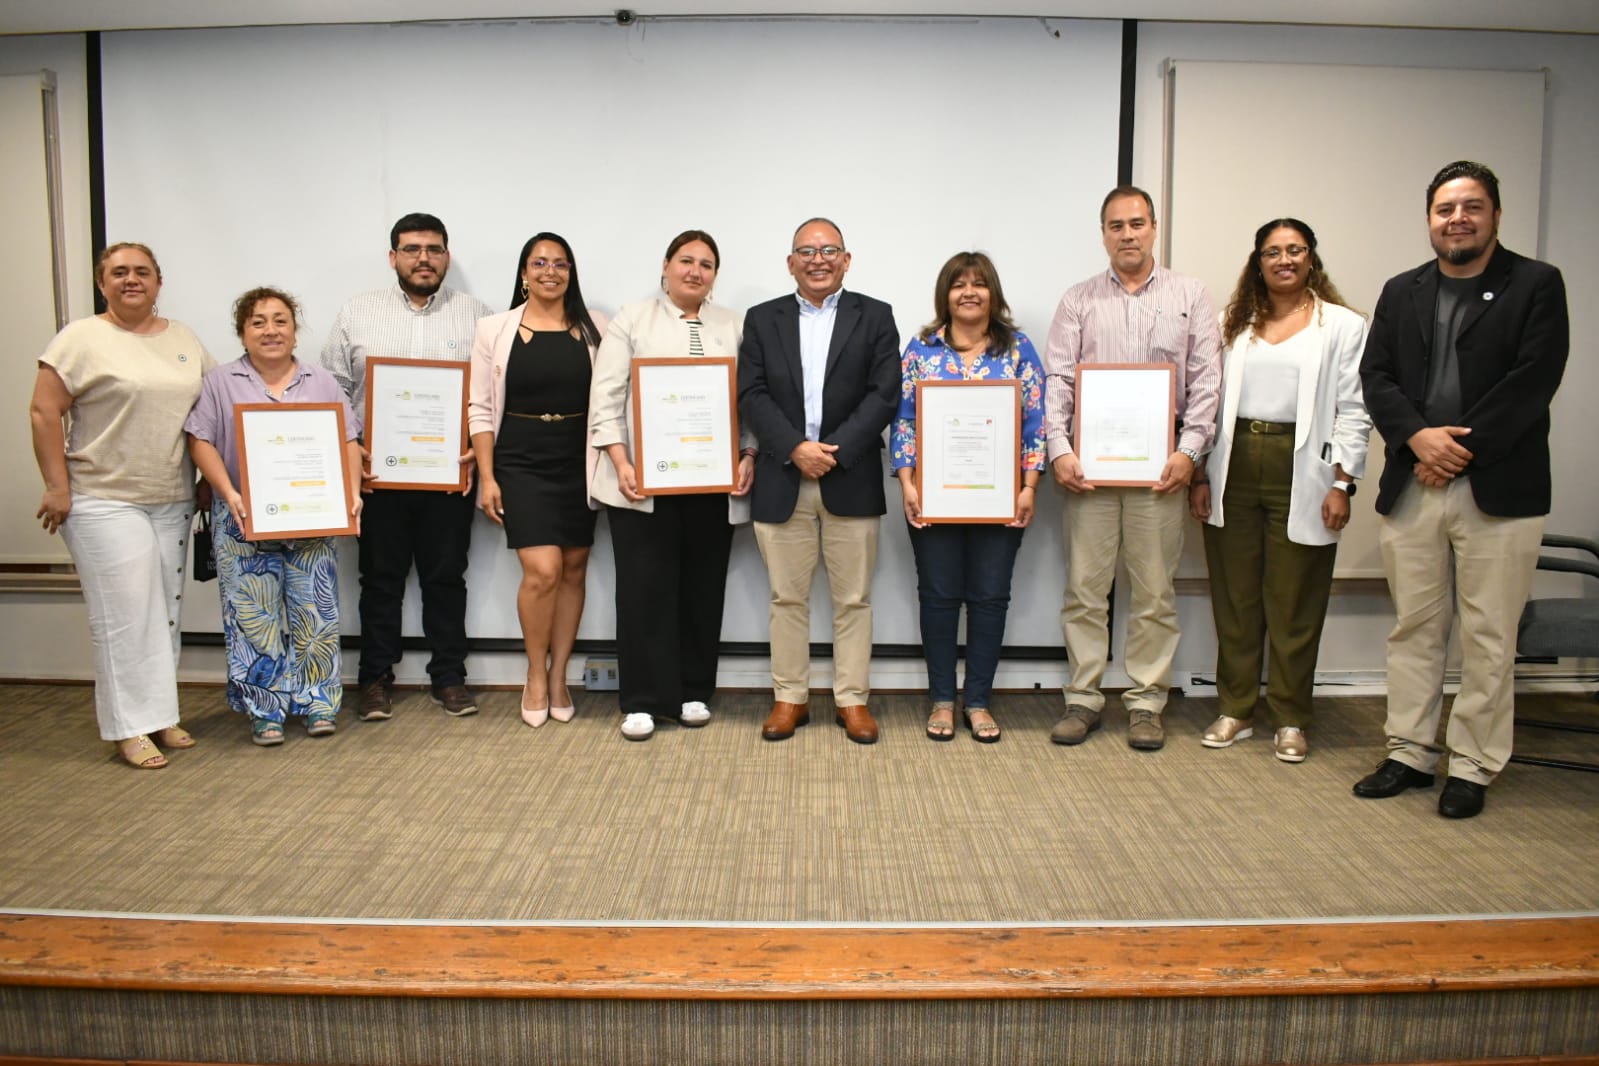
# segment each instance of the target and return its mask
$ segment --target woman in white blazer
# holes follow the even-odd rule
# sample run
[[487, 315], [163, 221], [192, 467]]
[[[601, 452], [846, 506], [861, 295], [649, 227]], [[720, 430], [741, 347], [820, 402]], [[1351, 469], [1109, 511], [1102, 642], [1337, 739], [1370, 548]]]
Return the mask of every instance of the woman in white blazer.
[[592, 364], [607, 320], [584, 305], [575, 260], [565, 239], [544, 231], [526, 241], [519, 256], [510, 310], [479, 320], [473, 346], [468, 428], [479, 471], [478, 507], [506, 532], [508, 546], [517, 552], [522, 571], [516, 606], [529, 662], [520, 711], [526, 724], [537, 728], [551, 717], [563, 722], [572, 719], [576, 707], [567, 685], [567, 670], [584, 604], [587, 564], [597, 518], [590, 493], [596, 456], [587, 444]]
[[1311, 226], [1285, 217], [1262, 225], [1223, 318], [1224, 361], [1222, 393], [1215, 446], [1190, 486], [1190, 509], [1202, 521], [1218, 647], [1217, 680], [1220, 716], [1202, 735], [1202, 745], [1221, 749], [1250, 736], [1260, 683], [1263, 642], [1269, 649], [1266, 707], [1278, 759], [1298, 763], [1307, 756], [1314, 672], [1331, 588], [1338, 537], [1348, 520], [1355, 479], [1363, 476], [1371, 421], [1363, 403], [1359, 369], [1366, 329], [1365, 319], [1347, 307], [1325, 271]]
[[616, 563], [616, 631], [623, 736], [631, 740], [649, 739], [659, 718], [694, 727], [705, 725], [715, 687], [726, 578], [734, 524], [749, 522], [748, 494], [754, 478], [754, 439], [743, 437], [733, 493], [693, 493], [645, 496], [634, 464], [636, 435], [631, 399], [631, 371], [634, 358], [696, 357], [737, 359], [744, 315], [708, 303], [719, 266], [719, 250], [710, 234], [692, 229], [672, 239], [663, 262], [660, 297], [624, 306], [611, 321], [596, 357], [590, 407], [590, 444], [604, 454], [595, 471], [591, 496], [606, 506]]

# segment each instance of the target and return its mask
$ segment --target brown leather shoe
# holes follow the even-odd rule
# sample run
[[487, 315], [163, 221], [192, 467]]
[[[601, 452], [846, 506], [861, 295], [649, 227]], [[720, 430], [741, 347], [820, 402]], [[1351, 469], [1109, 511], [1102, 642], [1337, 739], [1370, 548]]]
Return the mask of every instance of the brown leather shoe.
[[838, 707], [835, 722], [844, 728], [849, 739], [859, 744], [872, 744], [878, 740], [878, 728], [867, 707], [863, 705]]
[[790, 738], [797, 728], [809, 722], [808, 708], [806, 704], [791, 703], [776, 701], [763, 726], [762, 735], [765, 740], [780, 740]]

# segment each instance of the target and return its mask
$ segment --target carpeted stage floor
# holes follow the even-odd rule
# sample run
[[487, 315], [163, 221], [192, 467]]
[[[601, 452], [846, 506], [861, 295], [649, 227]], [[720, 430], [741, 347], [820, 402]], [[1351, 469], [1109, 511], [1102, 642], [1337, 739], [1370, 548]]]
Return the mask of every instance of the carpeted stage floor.
[[[1003, 694], [995, 699], [1004, 742], [979, 746], [962, 731], [950, 744], [925, 740], [920, 696], [874, 696], [883, 739], [874, 747], [852, 745], [832, 722], [828, 698], [813, 696], [814, 722], [785, 743], [761, 741], [766, 695], [723, 694], [706, 729], [661, 728], [647, 744], [621, 739], [615, 694], [579, 695], [577, 720], [530, 730], [516, 717], [517, 692], [484, 692], [479, 716], [452, 721], [420, 692], [404, 692], [393, 721], [363, 724], [347, 712], [334, 738], [310, 740], [296, 724], [280, 749], [254, 748], [244, 720], [226, 709], [220, 688], [185, 688], [185, 723], [200, 742], [157, 773], [127, 769], [96, 736], [89, 686], [0, 686], [0, 909], [472, 922], [1027, 923], [1281, 920], [1599, 912], [1599, 775], [1513, 765], [1492, 788], [1484, 816], [1460, 823], [1436, 815], [1436, 789], [1377, 802], [1353, 798], [1349, 785], [1381, 758], [1381, 698], [1320, 699], [1310, 760], [1295, 767], [1274, 760], [1266, 732], [1222, 752], [1201, 748], [1197, 736], [1214, 714], [1214, 700], [1176, 699], [1168, 713], [1168, 747], [1151, 755], [1126, 748], [1124, 715], [1113, 698], [1105, 729], [1076, 749], [1047, 742], [1061, 702], [1057, 693]], [[1518, 728], [1517, 750], [1599, 759], [1599, 738]], [[1522, 714], [1592, 721], [1599, 710], [1586, 696], [1522, 696]]]

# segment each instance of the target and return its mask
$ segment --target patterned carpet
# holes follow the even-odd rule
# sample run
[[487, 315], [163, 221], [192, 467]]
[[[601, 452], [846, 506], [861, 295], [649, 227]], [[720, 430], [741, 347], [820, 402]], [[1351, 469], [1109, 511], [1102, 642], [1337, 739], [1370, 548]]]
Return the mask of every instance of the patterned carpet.
[[[1057, 693], [1002, 694], [995, 699], [1003, 743], [926, 741], [919, 696], [874, 696], [883, 736], [875, 747], [852, 745], [831, 722], [830, 700], [813, 696], [814, 723], [781, 744], [760, 739], [768, 696], [723, 694], [706, 729], [663, 726], [647, 744], [620, 738], [615, 694], [580, 695], [576, 721], [530, 730], [516, 717], [517, 692], [484, 692], [479, 716], [450, 720], [420, 692], [403, 693], [393, 721], [362, 724], [346, 713], [334, 738], [311, 740], [295, 725], [281, 749], [258, 749], [215, 687], [184, 689], [185, 723], [200, 742], [158, 773], [129, 770], [95, 734], [90, 688], [77, 686], [0, 686], [0, 909], [473, 921], [1021, 922], [1187, 921], [1599, 911], [1599, 775], [1512, 765], [1490, 792], [1486, 814], [1466, 823], [1439, 818], [1434, 789], [1379, 802], [1354, 799], [1348, 787], [1381, 757], [1381, 699], [1321, 699], [1310, 760], [1296, 767], [1277, 762], [1263, 733], [1224, 752], [1203, 749], [1196, 738], [1215, 712], [1213, 700], [1174, 700], [1163, 752], [1135, 753], [1124, 744], [1125, 716], [1113, 699], [1104, 729], [1079, 748], [1054, 747], [1046, 738], [1061, 705]], [[1599, 759], [1599, 739], [1520, 728], [1517, 749]], [[1594, 720], [1599, 709], [1582, 696], [1523, 697], [1522, 714]]]

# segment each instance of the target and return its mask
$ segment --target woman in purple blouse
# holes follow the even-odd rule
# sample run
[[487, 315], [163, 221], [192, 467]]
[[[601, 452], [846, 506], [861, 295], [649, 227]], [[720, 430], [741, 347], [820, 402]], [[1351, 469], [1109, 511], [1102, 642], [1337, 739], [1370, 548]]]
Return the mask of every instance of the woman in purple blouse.
[[[974, 741], [996, 743], [1002, 735], [990, 709], [993, 682], [1005, 629], [1013, 567], [1023, 534], [1034, 514], [1036, 485], [1045, 466], [1044, 370], [1030, 340], [1013, 324], [993, 262], [982, 252], [961, 252], [950, 258], [939, 272], [934, 291], [935, 318], [908, 344], [902, 359], [902, 394], [891, 436], [892, 466], [899, 480], [917, 568], [921, 628], [932, 706], [926, 732], [931, 739], [944, 742], [954, 737], [957, 643], [961, 606], [966, 605], [967, 631], [963, 716]], [[916, 386], [920, 380], [1018, 380], [1021, 399], [1021, 482], [1014, 521], [1007, 524], [924, 523], [914, 474], [917, 461]]]

